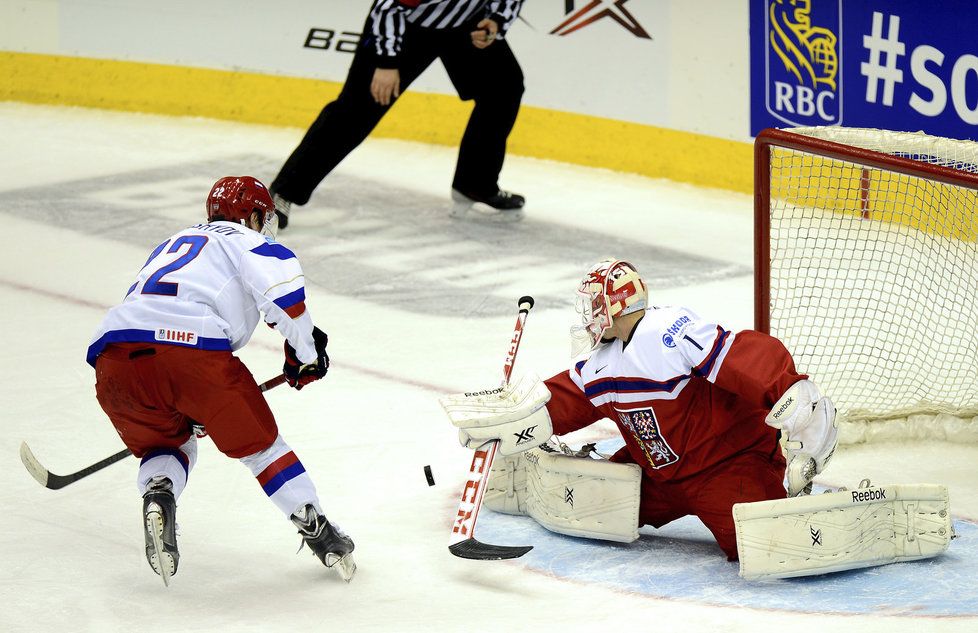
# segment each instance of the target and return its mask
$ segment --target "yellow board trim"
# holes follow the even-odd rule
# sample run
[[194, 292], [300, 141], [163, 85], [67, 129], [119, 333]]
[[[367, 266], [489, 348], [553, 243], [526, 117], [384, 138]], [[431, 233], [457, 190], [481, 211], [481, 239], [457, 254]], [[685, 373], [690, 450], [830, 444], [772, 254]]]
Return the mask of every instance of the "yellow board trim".
[[[306, 128], [324, 105], [336, 97], [341, 87], [340, 83], [307, 79], [156, 64], [0, 51], [0, 75], [7, 79], [0, 86], [0, 100], [87, 107], [180, 116], [197, 116], [243, 122]], [[750, 144], [662, 128], [523, 105], [507, 147], [511, 153], [748, 193], [752, 191], [752, 148]], [[445, 145], [458, 144], [472, 107], [451, 96], [408, 91], [376, 129], [374, 135]]]
[[869, 219], [909, 227], [931, 235], [967, 242], [978, 242], [978, 225], [974, 211], [978, 206], [978, 190], [872, 168], [864, 168], [856, 164], [787, 149], [774, 147], [771, 156], [770, 192], [772, 205], [809, 209], [825, 209], [843, 216]]

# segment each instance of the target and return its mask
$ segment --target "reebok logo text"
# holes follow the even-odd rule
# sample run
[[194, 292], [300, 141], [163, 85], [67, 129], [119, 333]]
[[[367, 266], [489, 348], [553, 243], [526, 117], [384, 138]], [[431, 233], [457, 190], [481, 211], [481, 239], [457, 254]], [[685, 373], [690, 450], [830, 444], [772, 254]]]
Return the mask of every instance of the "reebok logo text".
[[875, 501], [887, 499], [885, 489], [877, 489], [875, 490], [868, 490], [864, 491], [856, 490], [852, 491], [852, 503], [867, 501]]
[[787, 401], [779, 408], [777, 412], [774, 413], [773, 418], [778, 419], [794, 402], [794, 398], [789, 397]]
[[474, 392], [465, 392], [465, 397], [492, 395], [500, 393], [503, 391], [503, 387], [501, 387], [491, 390], [486, 390]]

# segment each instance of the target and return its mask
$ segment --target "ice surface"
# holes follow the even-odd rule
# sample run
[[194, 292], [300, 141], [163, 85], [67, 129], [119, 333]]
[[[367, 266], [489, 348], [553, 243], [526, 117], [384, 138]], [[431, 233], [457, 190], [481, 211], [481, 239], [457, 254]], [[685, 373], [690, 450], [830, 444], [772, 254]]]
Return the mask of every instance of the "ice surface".
[[[752, 323], [751, 200], [749, 196], [510, 156], [501, 184], [528, 197], [527, 220], [512, 226], [461, 223], [447, 218], [455, 149], [369, 139], [321, 186], [308, 207], [296, 209], [281, 240], [296, 251], [308, 271], [308, 307], [329, 336], [333, 367], [325, 380], [299, 393], [282, 387], [267, 393], [281, 429], [317, 483], [327, 514], [356, 539], [359, 572], [347, 586], [306, 552], [294, 556], [300, 540], [243, 466], [222, 456], [206, 440], [179, 509], [181, 568], [166, 591], [144, 561], [134, 460], [127, 460], [57, 492], [40, 488], [19, 462], [18, 447], [26, 439], [43, 465], [63, 475], [117, 452], [122, 446], [94, 398], [94, 373], [84, 362], [85, 348], [105, 309], [120, 299], [151, 249], [165, 236], [202, 218], [204, 195], [218, 176], [249, 173], [269, 182], [303, 130], [0, 103], [0, 186], [5, 234], [0, 285], [8, 332], [0, 356], [5, 428], [0, 445], [0, 534], [0, 631], [432, 631], [759, 630], [796, 625], [824, 629], [897, 632], [976, 630], [976, 448], [941, 444], [857, 446], [841, 451], [820, 484], [854, 486], [865, 476], [877, 483], [928, 482], [948, 484], [960, 536], [943, 559], [798, 581], [745, 584], [695, 519], [648, 531], [632, 546], [593, 543], [548, 534], [530, 521], [483, 512], [478, 529], [488, 543], [537, 545], [528, 557], [503, 563], [456, 560], [447, 551], [448, 532], [469, 463], [436, 402], [437, 395], [498, 382], [519, 296], [530, 293], [538, 301], [528, 321], [516, 368], [548, 375], [566, 367], [573, 284], [589, 264], [609, 254], [629, 259], [650, 278], [656, 304], [682, 303], [737, 330]], [[260, 381], [281, 372], [281, 339], [262, 327], [241, 355]], [[430, 463], [437, 486], [428, 487], [422, 468]]]

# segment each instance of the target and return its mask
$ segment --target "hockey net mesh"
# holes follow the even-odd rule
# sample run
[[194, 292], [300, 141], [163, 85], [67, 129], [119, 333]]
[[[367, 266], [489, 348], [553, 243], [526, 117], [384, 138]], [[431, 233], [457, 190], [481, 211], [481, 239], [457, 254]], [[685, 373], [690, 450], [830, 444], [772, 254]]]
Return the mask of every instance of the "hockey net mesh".
[[[781, 339], [792, 353], [800, 371], [806, 372], [836, 403], [840, 416], [840, 440], [846, 443], [913, 437], [978, 442], [978, 211], [978, 192], [970, 185], [952, 184], [874, 167], [804, 151], [774, 146], [770, 147], [770, 333]], [[978, 174], [978, 144], [909, 133], [831, 127], [793, 129], [789, 132]]]

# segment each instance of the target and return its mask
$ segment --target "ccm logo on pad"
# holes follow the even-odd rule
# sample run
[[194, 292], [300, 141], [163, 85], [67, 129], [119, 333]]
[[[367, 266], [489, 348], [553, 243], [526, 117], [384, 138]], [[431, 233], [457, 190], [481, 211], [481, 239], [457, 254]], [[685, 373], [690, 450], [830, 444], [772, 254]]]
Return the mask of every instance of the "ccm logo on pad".
[[886, 499], [886, 493], [885, 489], [875, 489], [877, 490], [855, 491], [857, 490], [852, 491], [852, 503], [867, 501], [877, 501]]

